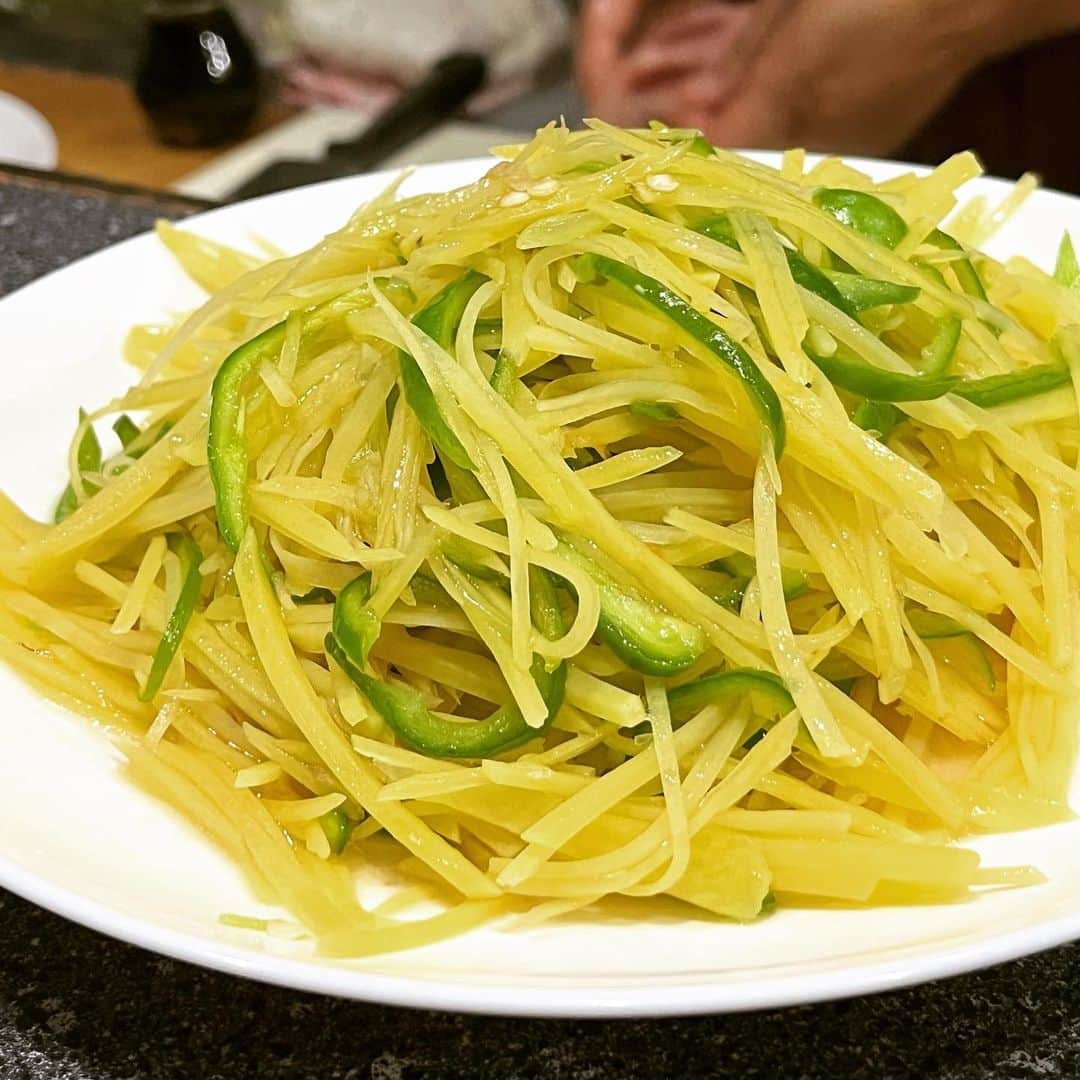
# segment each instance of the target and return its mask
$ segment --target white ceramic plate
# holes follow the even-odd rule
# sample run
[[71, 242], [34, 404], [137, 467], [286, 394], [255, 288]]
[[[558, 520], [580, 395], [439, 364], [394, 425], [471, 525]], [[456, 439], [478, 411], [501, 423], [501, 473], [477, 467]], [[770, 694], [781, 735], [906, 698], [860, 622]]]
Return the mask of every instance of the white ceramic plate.
[[44, 169], [53, 169], [57, 162], [57, 140], [51, 125], [37, 110], [20, 99], [6, 92], [0, 92], [0, 161], [13, 164]]
[[[963, 972], [1080, 938], [1080, 822], [976, 841], [988, 864], [1034, 863], [1049, 876], [1047, 885], [985, 895], [964, 904], [855, 911], [787, 910], [750, 927], [674, 917], [637, 921], [579, 917], [528, 932], [481, 931], [437, 946], [356, 964], [312, 960], [300, 947], [219, 926], [218, 913], [275, 914], [255, 902], [230, 864], [173, 812], [138, 792], [119, 776], [117, 752], [84, 722], [40, 700], [4, 668], [0, 671], [0, 885], [76, 921], [173, 957], [288, 986], [395, 1004], [500, 1013], [559, 1016], [655, 1015], [752, 1009], [867, 993]], [[118, 358], [127, 326], [193, 305], [200, 297], [153, 238], [144, 235], [87, 258], [0, 301], [0, 336], [9, 360], [18, 357], [18, 376], [0, 381], [0, 488], [43, 517], [64, 480], [64, 452], [78, 405], [103, 401], [133, 381]], [[187, 227], [242, 245], [256, 232], [290, 251], [310, 244], [339, 224], [386, 180], [378, 176], [340, 181], [257, 200], [192, 218]], [[994, 242], [999, 253], [1021, 249], [1047, 265], [1063, 226], [1080, 229], [1080, 200], [1041, 192]], [[473, 179], [485, 166], [475, 161], [421, 168], [407, 184], [408, 191], [441, 190]], [[1007, 189], [1000, 182], [980, 181], [971, 188], [998, 198]], [[867, 167], [882, 177], [900, 171], [899, 166], [871, 162]]]

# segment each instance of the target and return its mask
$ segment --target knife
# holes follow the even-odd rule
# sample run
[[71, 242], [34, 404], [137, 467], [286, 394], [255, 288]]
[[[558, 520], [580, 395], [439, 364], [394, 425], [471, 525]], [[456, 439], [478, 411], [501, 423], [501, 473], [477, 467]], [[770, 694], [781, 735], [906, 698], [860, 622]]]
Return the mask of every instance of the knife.
[[487, 67], [485, 59], [476, 53], [454, 53], [438, 61], [421, 81], [408, 89], [379, 115], [356, 138], [331, 144], [322, 159], [317, 161], [288, 159], [273, 162], [230, 192], [227, 200], [236, 201], [324, 180], [349, 176], [369, 170], [403, 147], [439, 125], [484, 85]]

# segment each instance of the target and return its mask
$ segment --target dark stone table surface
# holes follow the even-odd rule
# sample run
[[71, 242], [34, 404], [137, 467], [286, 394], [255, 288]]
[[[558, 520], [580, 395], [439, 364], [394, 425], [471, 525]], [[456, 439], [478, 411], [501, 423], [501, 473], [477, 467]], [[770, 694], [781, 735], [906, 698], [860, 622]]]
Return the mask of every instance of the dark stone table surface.
[[[657, 1080], [668, 1077], [738, 1077], [742, 1080], [856, 1080], [1080, 1077], [1080, 946], [1066, 947], [995, 969], [904, 992], [776, 1012], [679, 1020], [594, 1022], [515, 1020], [413, 1011], [327, 999], [251, 983], [152, 955], [81, 928], [0, 890], [0, 1080], [127, 1080], [131, 1078], [296, 1078], [300, 1080], [415, 1080], [444, 1077]], [[191, 208], [180, 200], [51, 180], [0, 169], [0, 292], [6, 292], [95, 248], [146, 228], [162, 213], [180, 215]]]

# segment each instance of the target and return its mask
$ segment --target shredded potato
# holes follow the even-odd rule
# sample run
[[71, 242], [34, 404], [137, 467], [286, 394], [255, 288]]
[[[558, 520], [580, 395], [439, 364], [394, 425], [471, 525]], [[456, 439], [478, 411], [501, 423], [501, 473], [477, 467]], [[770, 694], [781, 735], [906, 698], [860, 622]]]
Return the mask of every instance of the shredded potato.
[[[182, 323], [135, 328], [126, 350], [141, 379], [129, 393], [82, 417], [66, 456], [71, 484], [56, 524], [38, 524], [0, 496], [0, 655], [39, 691], [108, 726], [137, 784], [177, 807], [242, 869], [258, 899], [279, 905], [326, 954], [356, 957], [425, 945], [493, 921], [532, 927], [622, 893], [648, 918], [652, 896], [675, 897], [699, 916], [752, 920], [779, 904], [938, 902], [1041, 880], [1034, 867], [987, 867], [957, 839], [1062, 820], [1075, 752], [1076, 585], [1080, 569], [1079, 291], [1018, 256], [1002, 264], [975, 249], [1032, 191], [1029, 177], [1000, 206], [957, 208], [957, 189], [978, 171], [971, 154], [881, 185], [836, 158], [812, 166], [794, 149], [777, 171], [660, 126], [629, 132], [596, 122], [580, 133], [551, 124], [475, 183], [452, 193], [400, 199], [395, 186], [306, 254], [268, 260], [164, 224], [158, 236], [210, 298]], [[222, 373], [238, 354], [274, 340], [243, 378], [229, 447], [241, 470], [233, 496], [214, 445]], [[897, 230], [890, 240], [827, 210], [823, 188]], [[517, 734], [472, 755], [450, 745], [501, 724]], [[225, 912], [226, 924], [268, 934], [277, 922]], [[123, 445], [98, 444], [108, 417]], [[451, 317], [456, 286], [472, 281]], [[365, 903], [373, 879], [384, 899]]]

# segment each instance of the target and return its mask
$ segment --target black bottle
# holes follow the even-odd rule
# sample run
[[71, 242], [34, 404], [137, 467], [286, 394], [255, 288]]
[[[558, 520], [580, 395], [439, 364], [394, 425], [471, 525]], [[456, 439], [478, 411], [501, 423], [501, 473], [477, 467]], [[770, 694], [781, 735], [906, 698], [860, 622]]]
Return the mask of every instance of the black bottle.
[[135, 82], [136, 96], [147, 113], [158, 137], [165, 143], [180, 146], [211, 145], [237, 137], [251, 124], [258, 102], [258, 68], [253, 49], [229, 13], [214, 0], [150, 0], [146, 5], [146, 34]]

